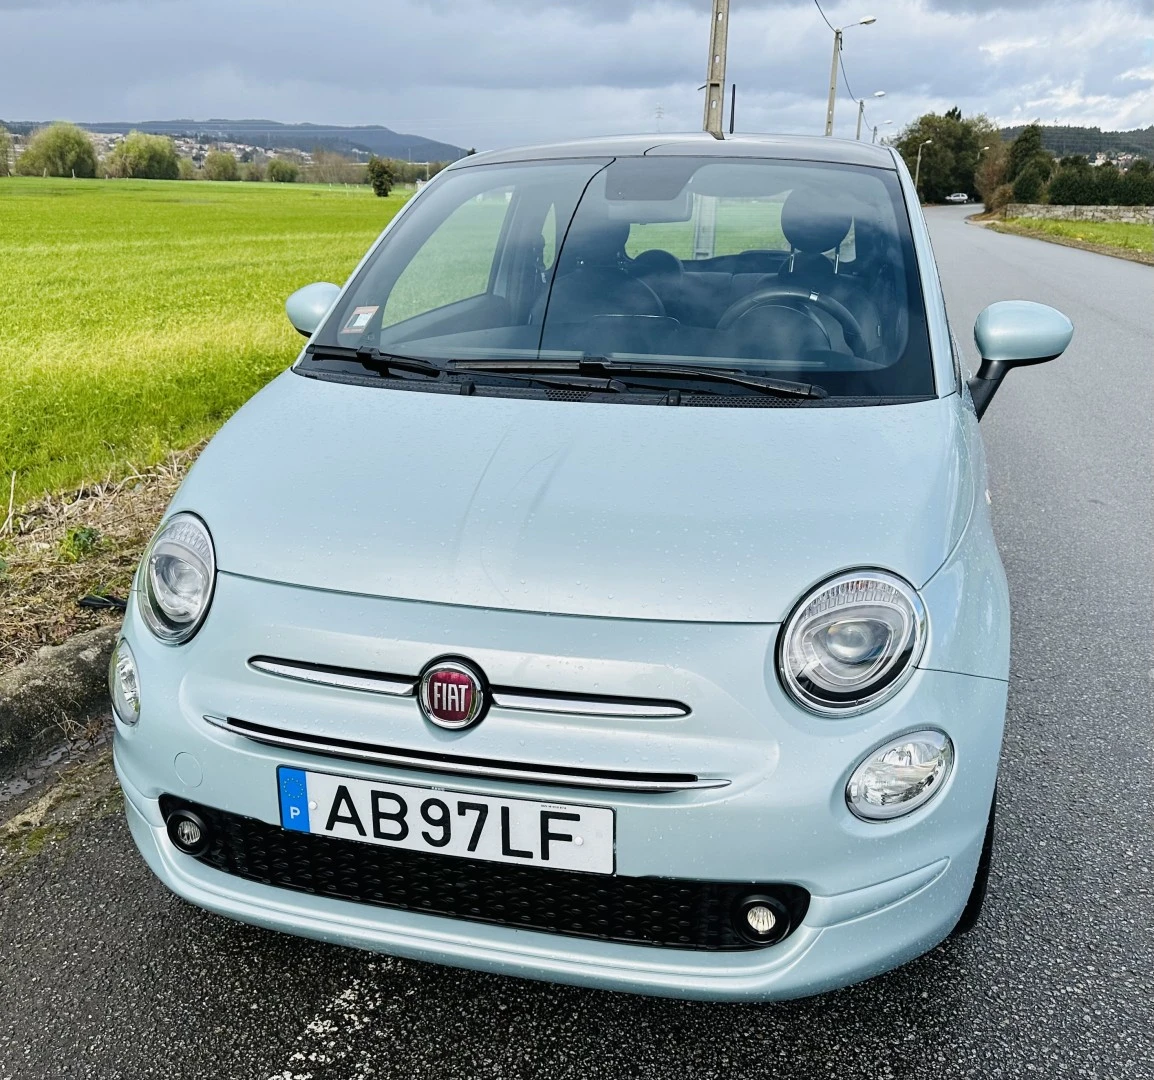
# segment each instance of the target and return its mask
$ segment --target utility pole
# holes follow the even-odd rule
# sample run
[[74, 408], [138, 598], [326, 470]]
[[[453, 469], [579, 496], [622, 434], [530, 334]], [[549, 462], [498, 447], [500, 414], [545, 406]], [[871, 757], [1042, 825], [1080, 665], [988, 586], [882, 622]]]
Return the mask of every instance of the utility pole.
[[703, 129], [721, 141], [724, 137], [723, 128], [724, 96], [729, 10], [729, 0], [713, 0], [712, 9], [709, 61], [707, 69], [707, 81], [705, 85], [705, 99]]
[[825, 129], [825, 137], [831, 137], [833, 133], [834, 110], [836, 100], [838, 67], [842, 45], [842, 36], [843, 32], [841, 28], [836, 28], [834, 32], [834, 44], [830, 78], [829, 91]]

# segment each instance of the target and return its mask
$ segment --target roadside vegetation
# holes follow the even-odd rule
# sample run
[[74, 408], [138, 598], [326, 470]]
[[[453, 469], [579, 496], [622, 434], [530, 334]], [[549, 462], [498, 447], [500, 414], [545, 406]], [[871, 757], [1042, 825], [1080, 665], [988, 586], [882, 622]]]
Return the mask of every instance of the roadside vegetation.
[[403, 204], [407, 191], [376, 199], [367, 186], [333, 189], [294, 184], [223, 184], [124, 180], [113, 183], [13, 178], [0, 180], [0, 327], [0, 526], [9, 511], [45, 494], [109, 478], [119, 479], [209, 435], [248, 397], [291, 363], [302, 341], [285, 318], [282, 302], [291, 291], [316, 279], [343, 282], [370, 242]]
[[1154, 226], [1145, 224], [1028, 218], [1011, 218], [990, 222], [988, 226], [998, 231], [1052, 241], [1154, 265]]

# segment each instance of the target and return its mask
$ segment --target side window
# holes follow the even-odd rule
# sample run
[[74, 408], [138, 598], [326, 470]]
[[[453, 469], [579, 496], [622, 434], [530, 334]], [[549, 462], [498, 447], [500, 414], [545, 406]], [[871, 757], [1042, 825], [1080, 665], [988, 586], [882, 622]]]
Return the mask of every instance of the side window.
[[386, 302], [381, 326], [389, 326], [450, 304], [483, 294], [488, 290], [501, 233], [511, 203], [512, 187], [505, 186], [483, 192], [460, 205], [428, 237], [397, 279]]

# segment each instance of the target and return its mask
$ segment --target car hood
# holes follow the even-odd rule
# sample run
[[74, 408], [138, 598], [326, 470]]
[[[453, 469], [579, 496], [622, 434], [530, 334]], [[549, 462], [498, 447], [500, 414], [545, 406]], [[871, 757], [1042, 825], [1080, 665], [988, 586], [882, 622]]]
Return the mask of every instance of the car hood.
[[172, 505], [201, 514], [213, 533], [219, 568], [226, 572], [327, 590], [430, 602], [576, 615], [694, 621], [778, 622], [802, 593], [826, 576], [857, 565], [887, 568], [920, 586], [939, 568], [966, 524], [974, 496], [956, 400], [876, 407], [699, 408], [577, 403], [391, 390], [307, 379], [289, 371], [242, 408], [205, 450]]

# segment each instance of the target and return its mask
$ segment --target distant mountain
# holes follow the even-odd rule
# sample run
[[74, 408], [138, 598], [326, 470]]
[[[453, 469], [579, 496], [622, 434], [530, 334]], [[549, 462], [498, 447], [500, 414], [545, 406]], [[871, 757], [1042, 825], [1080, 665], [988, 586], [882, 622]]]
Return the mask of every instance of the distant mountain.
[[[1110, 154], [1132, 153], [1154, 160], [1154, 127], [1124, 131], [1103, 131], [1099, 128], [1064, 125], [1040, 125], [1043, 146], [1059, 157], [1080, 154], [1092, 157], [1101, 151]], [[1000, 129], [1003, 139], [1009, 141], [1018, 136], [1024, 125]]]
[[[358, 151], [395, 159], [419, 161], [453, 161], [466, 155], [464, 148], [414, 135], [399, 133], [380, 125], [346, 127], [309, 124], [287, 124], [257, 119], [233, 120], [215, 118], [207, 120], [182, 119], [162, 121], [83, 123], [78, 125], [91, 132], [111, 134], [136, 130], [163, 135], [197, 137], [206, 142], [219, 141], [239, 142], [267, 148], [278, 147], [310, 151], [317, 148], [352, 153]], [[38, 126], [29, 123], [12, 123], [9, 129], [19, 131]]]

